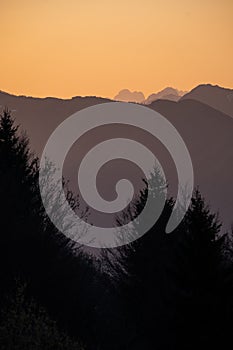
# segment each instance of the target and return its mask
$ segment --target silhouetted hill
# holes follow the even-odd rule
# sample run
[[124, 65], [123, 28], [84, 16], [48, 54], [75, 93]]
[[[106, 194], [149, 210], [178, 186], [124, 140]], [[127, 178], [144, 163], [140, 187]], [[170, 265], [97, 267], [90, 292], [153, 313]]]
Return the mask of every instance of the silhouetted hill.
[[233, 119], [227, 115], [222, 113], [211, 107], [198, 101], [182, 99], [178, 102], [165, 101], [161, 100], [153, 102], [149, 107], [157, 111], [166, 117], [176, 128], [182, 136], [189, 150], [192, 159], [194, 170], [195, 185], [200, 187], [200, 189], [215, 211], [219, 211], [221, 219], [229, 225], [233, 220], [232, 214], [233, 202], [233, 189], [231, 185], [233, 173]]
[[63, 120], [77, 111], [93, 105], [110, 101], [110, 100], [94, 96], [82, 97], [77, 96], [70, 99], [62, 99], [50, 97], [44, 98], [38, 98], [22, 96], [16, 96], [0, 91], [0, 108], [4, 108], [6, 106], [12, 111], [12, 115], [16, 118], [17, 123], [20, 123], [27, 132], [31, 140], [31, 144], [36, 153], [40, 155], [45, 145], [46, 141], [52, 132]]
[[[233, 194], [233, 189], [231, 185], [233, 173], [233, 119], [227, 115], [203, 103], [190, 99], [186, 96], [178, 102], [163, 100], [157, 100], [147, 107], [156, 110], [170, 120], [177, 129], [185, 141], [191, 155], [194, 167], [195, 185], [199, 185], [201, 191], [214, 210], [219, 210], [220, 216], [228, 226], [232, 222]], [[0, 91], [0, 105], [5, 106], [12, 110], [17, 123], [20, 123], [27, 132], [30, 138], [32, 148], [40, 155], [50, 134], [63, 120], [75, 112], [89, 106], [110, 101], [111, 100], [94, 97], [76, 97], [65, 100], [54, 98], [36, 98], [21, 96], [15, 96]], [[84, 156], [85, 152], [103, 139], [118, 137], [130, 137], [143, 143], [154, 151], [165, 170], [170, 186], [173, 192], [175, 175], [174, 165], [168, 158], [165, 151], [156, 144], [148, 134], [138, 132], [129, 127], [112, 126], [103, 128], [100, 134], [90, 133], [87, 140], [81, 140], [74, 150], [77, 163]], [[76, 182], [76, 172], [72, 171], [73, 162], [67, 165], [67, 176]], [[112, 188], [111, 175], [104, 183], [104, 188]], [[122, 171], [121, 166], [111, 168], [116, 179], [116, 173]], [[133, 176], [134, 170], [127, 169], [128, 173]], [[232, 90], [222, 89], [226, 92]]]
[[223, 88], [216, 85], [214, 86], [210, 84], [209, 84], [200, 85], [196, 87], [188, 93], [181, 98], [181, 100], [185, 100], [190, 99], [199, 101], [209, 105], [210, 106], [229, 115], [233, 117], [233, 90], [231, 89]]

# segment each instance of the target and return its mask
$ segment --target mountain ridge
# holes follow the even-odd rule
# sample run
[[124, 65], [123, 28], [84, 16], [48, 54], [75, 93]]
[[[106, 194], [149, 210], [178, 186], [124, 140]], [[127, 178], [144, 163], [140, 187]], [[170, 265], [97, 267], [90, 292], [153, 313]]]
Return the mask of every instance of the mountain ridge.
[[196, 100], [206, 104], [220, 111], [224, 112], [224, 113], [233, 117], [233, 89], [226, 88], [218, 86], [219, 85], [205, 84], [200, 84], [183, 96], [182, 96], [180, 100], [185, 100], [187, 99]]
[[[200, 189], [215, 212], [221, 208], [220, 215], [224, 222], [229, 226], [232, 221], [233, 195], [233, 189], [230, 185], [233, 174], [233, 119], [226, 113], [193, 98], [189, 95], [182, 98], [177, 102], [161, 99], [155, 101], [144, 107], [154, 109], [168, 119], [174, 126], [183, 138], [190, 153], [194, 166], [195, 186], [200, 186]], [[21, 124], [21, 128], [26, 129], [28, 135], [30, 139], [32, 149], [40, 157], [44, 147], [49, 137], [58, 125], [68, 117], [81, 109], [101, 103], [116, 102], [113, 100], [95, 97], [76, 97], [69, 99], [23, 97], [0, 92], [0, 104], [2, 108], [7, 107], [11, 110], [17, 124]], [[94, 138], [81, 145], [80, 153], [85, 154], [86, 146], [89, 142], [98, 141]], [[149, 143], [153, 141], [147, 137], [142, 142]], [[116, 137], [114, 126], [112, 131], [112, 137]], [[122, 135], [126, 137], [134, 136], [129, 133]], [[158, 153], [158, 158], [160, 161], [160, 156]], [[107, 136], [111, 136], [110, 132]]]

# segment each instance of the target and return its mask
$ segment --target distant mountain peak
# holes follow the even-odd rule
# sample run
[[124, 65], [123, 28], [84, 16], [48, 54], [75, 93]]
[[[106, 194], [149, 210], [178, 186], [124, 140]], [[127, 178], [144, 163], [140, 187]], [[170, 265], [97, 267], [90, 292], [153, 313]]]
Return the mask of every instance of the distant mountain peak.
[[146, 99], [142, 91], [131, 91], [128, 89], [122, 89], [114, 98], [114, 100], [125, 102], [134, 102], [146, 104], [150, 104], [154, 101], [158, 100], [159, 99], [164, 99], [173, 101], [177, 101], [186, 93], [188, 92], [180, 90], [179, 90], [172, 87], [166, 87], [160, 91], [156, 93], [150, 94]]
[[154, 93], [148, 96], [148, 98], [143, 102], [146, 104], [150, 104], [155, 101], [160, 99], [164, 99], [177, 102], [186, 92], [181, 90], [176, 89], [172, 87], [167, 87], [156, 93]]
[[145, 99], [145, 97], [143, 93], [139, 91], [131, 91], [128, 89], [122, 89], [114, 98], [114, 100], [125, 102], [133, 102], [142, 103]]

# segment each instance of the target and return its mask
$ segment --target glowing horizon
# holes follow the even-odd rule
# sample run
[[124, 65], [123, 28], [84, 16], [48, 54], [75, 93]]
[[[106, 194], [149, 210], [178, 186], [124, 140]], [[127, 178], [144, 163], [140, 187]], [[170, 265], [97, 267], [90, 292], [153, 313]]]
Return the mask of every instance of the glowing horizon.
[[0, 23], [2, 51], [0, 69], [1, 79], [0, 90], [17, 95], [27, 95], [39, 97], [51, 96], [65, 98], [79, 95], [85, 96], [93, 95], [112, 98], [121, 90], [142, 91], [146, 97], [150, 94], [169, 86], [182, 90], [190, 90], [200, 84], [208, 83], [233, 88], [233, 73], [232, 69], [233, 55], [232, 35], [233, 31], [232, 15], [233, 11], [233, 2], [229, 0], [205, 0], [201, 1], [181, 0], [175, 2], [171, 0], [127, 0], [123, 1], [91, 0], [82, 1], [72, 0], [44, 0], [32, 2], [28, 0], [10, 0], [6, 2], [0, 2], [2, 16]]

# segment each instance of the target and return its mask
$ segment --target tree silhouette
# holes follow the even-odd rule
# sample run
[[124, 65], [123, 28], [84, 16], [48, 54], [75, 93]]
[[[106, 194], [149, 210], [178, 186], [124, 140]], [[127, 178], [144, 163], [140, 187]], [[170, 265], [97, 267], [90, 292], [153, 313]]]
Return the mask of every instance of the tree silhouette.
[[205, 344], [206, 346], [217, 342], [217, 337], [221, 338], [219, 333], [220, 327], [218, 323], [221, 312], [221, 297], [219, 292], [221, 287], [220, 282], [222, 252], [222, 248], [225, 238], [220, 236], [221, 223], [219, 222], [218, 215], [211, 213], [203, 198], [197, 189], [192, 198], [190, 206], [183, 221], [175, 232], [174, 236], [169, 237], [168, 248], [168, 253], [169, 257], [166, 261], [165, 267], [167, 284], [166, 289], [163, 294], [165, 303], [169, 305], [173, 327], [174, 341], [177, 345], [177, 348], [184, 347], [195, 348]]
[[15, 289], [7, 299], [0, 315], [0, 337], [1, 349], [8, 350], [23, 350], [27, 349], [34, 350], [49, 350], [53, 349], [60, 350], [78, 350], [82, 349], [81, 345], [78, 342], [73, 340], [61, 331], [59, 329], [56, 323], [50, 318], [45, 309], [40, 306], [34, 300], [26, 298], [26, 286], [18, 281], [14, 289]]
[[[15, 125], [9, 111], [5, 110], [0, 119], [0, 180], [1, 184], [0, 191], [0, 213], [1, 217], [0, 248], [0, 260], [1, 296], [5, 295], [13, 285], [15, 277], [26, 281], [31, 294], [48, 308], [49, 312], [55, 316], [63, 326], [70, 330], [76, 329], [80, 325], [79, 332], [81, 332], [81, 326], [85, 313], [80, 306], [85, 304], [80, 295], [88, 287], [85, 283], [85, 274], [90, 272], [89, 263], [86, 258], [85, 254], [78, 254], [78, 250], [71, 241], [59, 232], [50, 221], [46, 214], [41, 200], [39, 188], [39, 172], [38, 159], [30, 152], [28, 139], [26, 135], [19, 132], [19, 127]], [[72, 195], [68, 192], [69, 201], [73, 200]], [[75, 316], [72, 310], [77, 310], [80, 307], [79, 313], [75, 311]], [[0, 307], [3, 303], [1, 297]]]
[[[223, 315], [222, 311], [221, 284], [221, 271], [222, 249], [225, 239], [219, 235], [221, 226], [217, 215], [211, 213], [198, 189], [193, 195], [190, 207], [183, 221], [172, 234], [167, 235], [164, 230], [170, 216], [174, 201], [171, 199], [166, 201], [161, 217], [148, 233], [140, 239], [132, 244], [128, 252], [128, 259], [127, 264], [131, 283], [126, 289], [127, 301], [125, 307], [136, 327], [134, 344], [140, 344], [140, 346], [171, 349], [194, 348], [202, 344], [213, 343], [224, 339], [218, 324], [218, 318]], [[161, 195], [161, 189], [164, 184], [152, 177], [152, 183], [161, 185], [151, 186], [149, 194], [155, 198]], [[141, 200], [137, 204], [140, 211], [147, 195], [146, 190], [142, 193]], [[155, 173], [155, 177], [160, 175]]]
[[[5, 110], [0, 118], [0, 219], [0, 307], [4, 312], [6, 323], [0, 322], [0, 337], [5, 349], [13, 349], [11, 340], [18, 344], [18, 349], [29, 348], [73, 349], [77, 344], [60, 332], [60, 328], [76, 339], [83, 338], [88, 349], [136, 350], [147, 349], [187, 349], [221, 346], [232, 337], [233, 314], [232, 233], [221, 237], [220, 232], [221, 225], [216, 214], [212, 214], [198, 190], [194, 192], [191, 204], [183, 220], [173, 233], [166, 235], [165, 229], [173, 208], [174, 199], [166, 199], [163, 211], [156, 223], [144, 236], [130, 244], [114, 249], [104, 250], [102, 254], [90, 254], [65, 236], [55, 228], [46, 214], [41, 200], [39, 188], [39, 169], [38, 160], [30, 151], [28, 138], [15, 125], [9, 111]], [[159, 212], [157, 204], [164, 200], [166, 185], [156, 169], [149, 180], [129, 211], [124, 213], [128, 221], [143, 210], [148, 195], [153, 203], [148, 219], [155, 218]], [[22, 295], [22, 289], [19, 290], [5, 309], [3, 296], [8, 295], [16, 276], [27, 283], [27, 293]], [[47, 200], [53, 205], [54, 215], [60, 215], [62, 206], [59, 195], [52, 202], [53, 190], [46, 186]], [[66, 188], [66, 196], [72, 208], [79, 203]], [[49, 165], [44, 179], [45, 187], [49, 182], [47, 177], [52, 176], [53, 168]], [[142, 223], [138, 218], [133, 229], [140, 230]], [[48, 311], [41, 314], [39, 304]], [[123, 218], [118, 218], [118, 224], [122, 223]], [[51, 320], [56, 320], [56, 326]]]
[[[18, 134], [18, 127], [14, 126], [14, 122], [8, 110], [5, 110], [0, 119], [0, 158], [1, 162], [0, 175], [0, 180], [1, 184], [0, 193], [1, 200], [0, 204], [1, 222], [1, 233], [0, 237], [1, 245], [1, 272], [4, 272], [5, 279], [9, 279], [11, 275], [19, 274], [23, 271], [30, 270], [31, 267], [28, 261], [36, 261], [38, 239], [43, 232], [42, 221], [40, 217], [41, 207], [38, 190], [38, 167], [37, 158], [33, 157], [29, 150], [29, 141], [25, 134]], [[33, 251], [32, 247], [36, 248]]]

